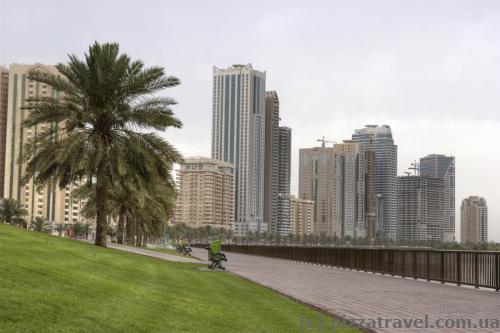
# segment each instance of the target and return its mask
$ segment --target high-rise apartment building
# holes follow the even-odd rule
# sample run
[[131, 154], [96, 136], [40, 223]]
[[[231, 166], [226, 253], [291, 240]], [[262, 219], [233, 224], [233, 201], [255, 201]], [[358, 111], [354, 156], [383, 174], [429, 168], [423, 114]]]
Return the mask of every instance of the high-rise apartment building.
[[335, 163], [335, 153], [333, 147], [325, 147], [324, 143], [321, 147], [299, 149], [299, 180], [298, 193], [300, 199], [305, 200], [313, 201], [313, 232], [318, 235], [321, 234], [329, 236], [334, 236], [336, 231], [335, 214]]
[[265, 136], [264, 185], [264, 220], [267, 224], [270, 232], [274, 235], [280, 235], [285, 236], [292, 232], [290, 221], [289, 209], [290, 205], [289, 198], [290, 193], [291, 149], [291, 129], [287, 127], [279, 127], [280, 118], [279, 113], [279, 100], [276, 91], [266, 91], [266, 97]]
[[275, 232], [281, 236], [286, 236], [292, 232], [292, 227], [290, 217], [290, 192], [291, 170], [291, 128], [282, 126], [279, 129], [278, 160], [278, 171], [277, 175], [278, 179], [277, 185], [278, 191], [278, 211]]
[[264, 222], [266, 222], [272, 234], [277, 234], [278, 208], [278, 199], [279, 188], [278, 182], [279, 164], [279, 122], [280, 118], [279, 113], [279, 99], [276, 91], [267, 91], [265, 105], [265, 141], [264, 145], [265, 149], [264, 170]]
[[210, 226], [219, 228], [232, 229], [234, 221], [234, 169], [232, 164], [217, 160], [200, 157], [186, 158], [176, 173], [178, 192], [174, 214], [174, 223], [180, 223], [195, 227]]
[[488, 241], [488, 210], [485, 198], [474, 196], [470, 196], [467, 198], [463, 199], [461, 206], [461, 243], [484, 243]]
[[341, 238], [350, 237], [373, 237], [373, 228], [375, 209], [375, 198], [373, 180], [373, 161], [374, 157], [373, 152], [364, 149], [361, 145], [348, 140], [346, 140], [341, 144], [334, 144], [335, 162], [335, 216], [336, 228], [335, 235]]
[[56, 123], [43, 125], [30, 128], [26, 128], [23, 122], [28, 115], [28, 111], [24, 109], [27, 97], [45, 96], [59, 99], [59, 92], [44, 84], [29, 80], [27, 76], [30, 71], [35, 69], [48, 72], [57, 73], [56, 67], [38, 64], [33, 65], [13, 64], [9, 69], [8, 105], [5, 156], [4, 197], [16, 199], [28, 212], [28, 221], [37, 216], [45, 217], [51, 223], [80, 223], [87, 222], [80, 213], [84, 202], [71, 198], [71, 191], [79, 185], [77, 182], [62, 189], [59, 188], [56, 181], [41, 187], [36, 186], [32, 180], [22, 186], [20, 182], [25, 170], [25, 165], [18, 159], [22, 156], [25, 143], [36, 135], [38, 131], [48, 126], [62, 126]]
[[421, 241], [443, 241], [443, 218], [444, 196], [444, 182], [442, 178], [438, 178], [427, 176], [407, 176], [397, 177], [398, 191], [398, 240]]
[[291, 196], [290, 199], [290, 214], [293, 234], [297, 235], [302, 237], [313, 233], [313, 209], [314, 205], [313, 201], [307, 200], [302, 199]]
[[376, 233], [378, 238], [385, 239], [396, 239], [397, 235], [397, 147], [394, 143], [391, 128], [386, 125], [367, 125], [362, 129], [356, 129], [352, 136], [352, 140], [363, 145], [366, 150], [374, 152], [374, 172], [375, 192], [377, 203], [377, 211], [384, 214], [377, 217]]
[[432, 154], [420, 159], [420, 175], [425, 176], [429, 176], [437, 178], [442, 178], [444, 182], [444, 188], [443, 229], [443, 240], [449, 242], [454, 241], [455, 237], [455, 157], [436, 154]]
[[291, 170], [291, 151], [292, 131], [290, 127], [281, 126], [279, 129], [279, 138], [278, 165], [278, 193], [290, 194]]
[[3, 195], [5, 171], [5, 151], [6, 139], [7, 121], [8, 99], [9, 70], [1, 66], [0, 67], [0, 193]]
[[264, 165], [265, 115], [265, 91], [266, 73], [254, 70], [251, 65], [235, 65], [225, 69], [213, 68], [213, 108], [212, 131], [212, 158], [233, 164], [235, 168], [235, 225], [234, 230], [236, 235], [243, 235], [249, 231], [263, 232], [268, 230], [264, 215]]

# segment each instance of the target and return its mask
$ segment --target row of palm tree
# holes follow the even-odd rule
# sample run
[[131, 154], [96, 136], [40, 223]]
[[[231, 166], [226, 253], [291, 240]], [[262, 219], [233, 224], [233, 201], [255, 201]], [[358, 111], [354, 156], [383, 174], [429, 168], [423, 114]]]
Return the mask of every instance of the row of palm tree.
[[0, 220], [5, 223], [16, 225], [21, 225], [21, 226], [26, 224], [25, 217], [27, 214], [27, 210], [22, 207], [15, 199], [3, 198], [0, 207]]
[[205, 244], [215, 239], [223, 240], [221, 241], [225, 242], [229, 242], [234, 238], [232, 230], [227, 228], [213, 227], [209, 225], [194, 228], [189, 226], [185, 224], [173, 224], [165, 227], [165, 237], [169, 238], [174, 244], [181, 240], [187, 241], [189, 243], [203, 243]]
[[51, 232], [56, 231], [60, 237], [64, 233], [68, 233], [73, 237], [84, 236], [88, 236], [90, 225], [85, 223], [81, 223], [65, 224], [59, 223], [52, 227], [45, 217], [41, 216], [36, 216], [29, 222], [25, 219], [28, 214], [27, 210], [23, 208], [15, 199], [3, 198], [0, 205], [0, 221], [8, 224], [20, 226], [24, 228], [28, 228], [34, 231], [41, 232]]
[[[147, 238], [160, 232], [171, 214], [175, 198], [174, 180], [171, 173], [173, 165], [181, 161], [181, 155], [174, 147], [156, 133], [170, 127], [179, 128], [183, 125], [173, 114], [171, 106], [175, 104], [175, 100], [156, 94], [166, 88], [177, 86], [181, 82], [176, 77], [166, 75], [162, 67], [145, 68], [141, 60], [133, 60], [126, 54], [120, 54], [118, 44], [112, 43], [101, 44], [96, 41], [82, 59], [70, 54], [68, 63], [55, 65], [58, 73], [52, 73], [38, 69], [29, 73], [28, 79], [46, 84], [60, 92], [60, 98], [45, 96], [29, 97], [25, 108], [30, 112], [23, 126], [38, 128], [37, 135], [26, 143], [22, 159], [26, 165], [26, 172], [22, 181], [26, 184], [31, 178], [38, 186], [56, 182], [62, 188], [76, 182], [83, 184], [75, 195], [88, 199], [84, 209], [88, 216], [96, 219], [95, 245], [105, 246], [109, 220], [115, 217], [118, 221], [117, 237], [119, 242], [146, 242]], [[59, 124], [60, 126], [40, 126], [45, 124]]]
[[417, 247], [443, 249], [484, 250], [496, 250], [500, 249], [495, 243], [475, 244], [461, 244], [454, 242], [449, 242], [445, 243], [436, 241], [398, 240], [400, 241], [389, 240], [385, 241], [381, 240], [375, 240], [371, 241], [365, 238], [357, 238], [349, 237], [341, 238], [324, 234], [313, 234], [303, 235], [289, 234], [285, 236], [281, 235], [276, 235], [266, 232], [259, 233], [250, 231], [245, 236], [235, 236], [231, 229], [219, 228], [215, 228], [208, 225], [194, 228], [184, 224], [175, 224], [167, 227], [165, 231], [168, 237], [174, 242], [182, 240], [192, 243], [207, 243], [214, 239], [219, 239], [225, 242], [239, 244], [254, 245], [293, 245], [316, 246], [357, 246], [364, 247], [368, 246], [373, 247]]

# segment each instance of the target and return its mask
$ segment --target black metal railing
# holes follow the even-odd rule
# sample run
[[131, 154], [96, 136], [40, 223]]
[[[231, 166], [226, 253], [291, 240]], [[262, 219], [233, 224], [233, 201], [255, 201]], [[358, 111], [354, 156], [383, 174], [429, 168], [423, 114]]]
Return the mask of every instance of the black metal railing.
[[369, 272], [372, 272], [422, 279], [458, 284], [471, 285], [477, 288], [482, 287], [500, 290], [500, 252], [489, 252], [410, 249], [383, 249], [294, 246], [254, 245], [244, 245], [224, 244], [223, 251], [242, 253], [302, 262], [312, 263]]

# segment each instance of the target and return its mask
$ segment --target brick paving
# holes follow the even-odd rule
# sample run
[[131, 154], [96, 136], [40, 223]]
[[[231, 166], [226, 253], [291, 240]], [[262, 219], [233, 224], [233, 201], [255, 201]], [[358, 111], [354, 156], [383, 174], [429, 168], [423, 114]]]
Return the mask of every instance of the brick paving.
[[[489, 319], [500, 320], [500, 293], [487, 289], [477, 289], [404, 278], [348, 270], [235, 253], [226, 253], [228, 261], [225, 265], [228, 270], [235, 274], [337, 316], [351, 318], [360, 318], [376, 320], [380, 317], [386, 319], [413, 319], [429, 317], [429, 328], [389, 328], [377, 328], [372, 331], [384, 332], [500, 332], [500, 328], [493, 327], [485, 328], [430, 328], [436, 324], [436, 319], [470, 319], [479, 327], [479, 320]], [[193, 254], [200, 258], [207, 258], [206, 250], [193, 248]]]

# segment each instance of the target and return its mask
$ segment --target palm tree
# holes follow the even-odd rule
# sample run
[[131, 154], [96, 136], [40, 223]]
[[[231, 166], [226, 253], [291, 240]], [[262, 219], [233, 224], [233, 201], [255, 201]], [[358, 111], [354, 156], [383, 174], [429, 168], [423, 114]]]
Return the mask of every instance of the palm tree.
[[11, 224], [22, 224], [24, 221], [24, 216], [28, 215], [26, 209], [22, 208], [18, 202], [14, 199], [2, 198], [2, 204], [0, 207], [0, 219], [6, 223]]
[[49, 225], [46, 219], [42, 216], [36, 216], [31, 222], [31, 228], [35, 231], [39, 232], [46, 231]]
[[66, 229], [67, 228], [66, 224], [60, 223], [58, 223], [55, 227], [55, 229], [57, 232], [59, 236], [60, 237], [61, 237], [63, 233]]
[[[118, 183], [108, 189], [108, 213], [115, 218], [118, 218], [118, 224], [116, 232], [117, 243], [123, 243], [125, 222], [128, 216], [132, 215], [133, 208], [137, 206], [137, 203], [143, 195], [143, 191], [119, 184]], [[76, 188], [72, 193], [73, 197], [78, 200], [85, 199], [86, 202], [82, 210], [83, 217], [92, 218], [96, 216], [97, 207], [96, 202], [96, 192], [95, 185]]]
[[[136, 189], [126, 186], [124, 181], [124, 183], [110, 187], [108, 194], [108, 208], [111, 215], [118, 219], [118, 225], [112, 237], [116, 237], [118, 243], [123, 243], [126, 223], [128, 244], [134, 245], [136, 230], [139, 231], [141, 241], [140, 245], [150, 237], [163, 235], [164, 226], [166, 222], [172, 214], [175, 202], [175, 193], [170, 187], [159, 184], [148, 188]], [[90, 218], [96, 215], [96, 190], [92, 187], [81, 187], [73, 191], [72, 196], [76, 199], [87, 199], [82, 211], [84, 217]]]
[[171, 172], [173, 164], [181, 161], [181, 156], [176, 149], [153, 131], [163, 131], [170, 127], [180, 128], [182, 124], [173, 114], [171, 106], [176, 103], [173, 99], [155, 96], [158, 91], [178, 85], [180, 81], [176, 77], [166, 76], [162, 67], [145, 68], [142, 60], [133, 61], [125, 54], [119, 54], [119, 45], [114, 43], [100, 44], [96, 41], [90, 48], [83, 61], [74, 55], [70, 55], [68, 64], [57, 64], [58, 75], [34, 69], [28, 76], [30, 80], [48, 84], [61, 93], [60, 100], [49, 97], [35, 97], [27, 99], [29, 114], [24, 126], [30, 127], [50, 123], [63, 124], [59, 126], [47, 126], [27, 143], [23, 158], [26, 163], [26, 174], [23, 179], [26, 183], [31, 177], [40, 185], [56, 179], [61, 188], [75, 181], [84, 181], [89, 186], [95, 182], [96, 202], [96, 245], [106, 246], [107, 217], [109, 213], [108, 202], [109, 188], [125, 179], [140, 189], [159, 182], [173, 189], [174, 181]]

